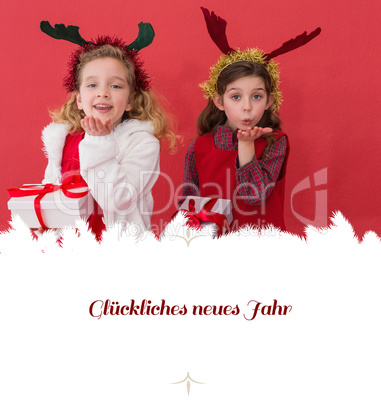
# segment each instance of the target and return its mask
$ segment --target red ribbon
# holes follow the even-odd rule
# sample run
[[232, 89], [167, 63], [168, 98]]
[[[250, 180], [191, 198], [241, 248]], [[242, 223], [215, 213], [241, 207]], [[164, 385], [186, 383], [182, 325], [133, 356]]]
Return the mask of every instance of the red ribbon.
[[185, 212], [185, 217], [188, 218], [187, 224], [192, 228], [199, 229], [201, 228], [201, 222], [209, 222], [213, 223], [217, 225], [218, 233], [218, 237], [222, 236], [223, 228], [230, 232], [230, 226], [226, 216], [215, 212], [211, 211], [218, 199], [216, 198], [212, 198], [208, 200], [198, 213], [195, 210], [195, 200], [190, 198], [189, 203], [189, 211], [182, 209], [181, 211]]
[[87, 187], [87, 183], [76, 176], [73, 183], [66, 181], [65, 180], [62, 184], [56, 185], [48, 183], [49, 184], [33, 185], [23, 185], [22, 187], [9, 189], [7, 190], [9, 197], [20, 197], [37, 195], [34, 201], [34, 208], [39, 222], [42, 228], [49, 229], [44, 223], [42, 218], [41, 207], [40, 203], [42, 198], [48, 193], [53, 192], [57, 190], [62, 190], [65, 196], [69, 198], [81, 198], [86, 195], [91, 191], [87, 190], [83, 192], [70, 192], [69, 190], [82, 187]]

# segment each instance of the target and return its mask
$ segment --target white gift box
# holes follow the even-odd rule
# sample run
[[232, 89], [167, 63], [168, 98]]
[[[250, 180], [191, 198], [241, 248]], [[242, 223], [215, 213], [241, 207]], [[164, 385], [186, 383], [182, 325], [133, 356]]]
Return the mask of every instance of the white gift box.
[[[233, 220], [232, 208], [232, 204], [231, 200], [227, 199], [218, 199], [210, 211], [213, 212], [224, 215], [227, 219], [230, 226]], [[200, 212], [205, 205], [211, 198], [195, 196], [188, 196], [184, 201], [179, 208], [185, 210], [189, 211], [189, 204], [191, 200], [194, 200], [194, 208], [196, 213]], [[217, 225], [212, 222], [202, 222], [201, 227], [212, 226], [215, 233], [213, 234], [217, 234], [218, 230]], [[226, 229], [225, 226], [222, 230], [222, 234], [226, 233]]]
[[[75, 226], [75, 222], [80, 219], [87, 220], [94, 210], [94, 200], [90, 193], [80, 198], [71, 198], [66, 196], [61, 189], [59, 189], [45, 194], [40, 201], [40, 206], [42, 219], [46, 227], [51, 228], [62, 228], [68, 226]], [[10, 198], [8, 202], [8, 208], [11, 212], [11, 216], [19, 215], [29, 228], [39, 228], [41, 225], [37, 217], [34, 205], [34, 201], [37, 195], [25, 195], [27, 196], [15, 197]], [[67, 191], [71, 193], [81, 193], [87, 191], [88, 187], [80, 187], [78, 188], [71, 188]], [[27, 186], [35, 186], [36, 189], [40, 188], [43, 189], [43, 184], [29, 185]]]

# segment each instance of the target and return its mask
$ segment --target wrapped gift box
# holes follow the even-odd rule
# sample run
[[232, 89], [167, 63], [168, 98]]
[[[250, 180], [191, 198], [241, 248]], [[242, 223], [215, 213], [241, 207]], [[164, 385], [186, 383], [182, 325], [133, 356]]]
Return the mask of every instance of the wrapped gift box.
[[[73, 198], [66, 196], [60, 188], [54, 191], [46, 193], [42, 198], [40, 202], [40, 208], [43, 221], [46, 227], [51, 228], [62, 228], [68, 226], [75, 226], [75, 222], [80, 219], [86, 220], [92, 213], [94, 209], [94, 200], [90, 193], [78, 198]], [[8, 208], [11, 212], [12, 216], [19, 215], [29, 228], [37, 228], [41, 227], [35, 209], [34, 201], [37, 195], [24, 195], [10, 198], [8, 202]], [[82, 193], [87, 191], [88, 187], [80, 187], [76, 188], [70, 188], [70, 193]], [[25, 185], [22, 187], [28, 187], [33, 186], [33, 189], [43, 189], [44, 185]], [[25, 190], [19, 189], [28, 194], [28, 189]]]
[[[213, 223], [213, 213], [223, 215], [225, 216], [229, 225], [232, 223], [233, 219], [232, 208], [232, 204], [231, 200], [225, 199], [216, 199], [216, 201], [212, 208], [211, 207], [210, 213], [206, 213], [206, 216], [210, 215], [211, 221], [205, 220], [201, 222], [201, 227], [212, 226], [214, 231], [214, 235], [218, 233], [218, 227], [216, 223]], [[205, 208], [206, 204], [212, 199], [210, 198], [194, 196], [188, 196], [181, 205], [178, 209], [186, 210], [192, 212], [193, 208], [195, 213], [198, 213]], [[222, 234], [226, 234], [227, 230], [224, 226], [222, 229]]]

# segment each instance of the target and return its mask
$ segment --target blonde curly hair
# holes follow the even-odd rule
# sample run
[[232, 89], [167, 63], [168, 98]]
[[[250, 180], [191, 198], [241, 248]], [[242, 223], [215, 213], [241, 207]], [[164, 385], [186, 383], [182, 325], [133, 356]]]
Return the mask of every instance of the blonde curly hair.
[[167, 113], [166, 113], [160, 104], [158, 98], [151, 89], [143, 90], [134, 88], [135, 72], [133, 65], [125, 56], [123, 52], [120, 48], [109, 45], [105, 45], [86, 52], [82, 54], [76, 70], [77, 80], [77, 84], [76, 91], [72, 92], [70, 98], [60, 109], [51, 111], [50, 116], [54, 122], [68, 124], [70, 133], [82, 130], [81, 121], [85, 116], [84, 112], [77, 107], [77, 95], [81, 81], [81, 71], [86, 64], [96, 59], [109, 57], [114, 58], [122, 62], [126, 67], [128, 75], [128, 81], [130, 89], [130, 102], [132, 106], [131, 110], [127, 111], [123, 114], [122, 121], [129, 119], [135, 119], [143, 121], [150, 121], [154, 128], [154, 136], [160, 140], [164, 138], [169, 141], [169, 145], [168, 150], [172, 153], [176, 151], [177, 137], [173, 131], [173, 118]]

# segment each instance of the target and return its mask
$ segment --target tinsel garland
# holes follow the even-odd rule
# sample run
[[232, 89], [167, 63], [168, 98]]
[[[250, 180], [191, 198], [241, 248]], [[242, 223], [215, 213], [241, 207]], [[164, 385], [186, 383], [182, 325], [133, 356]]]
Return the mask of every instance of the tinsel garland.
[[65, 89], [69, 92], [77, 91], [77, 67], [80, 61], [80, 57], [84, 53], [104, 45], [110, 45], [121, 49], [128, 60], [130, 60], [134, 67], [135, 71], [135, 81], [134, 85], [136, 89], [146, 90], [149, 89], [151, 82], [143, 67], [143, 62], [139, 57], [137, 51], [132, 49], [126, 49], [126, 44], [120, 39], [116, 37], [104, 36], [99, 36], [96, 40], [88, 42], [84, 45], [80, 46], [70, 55], [68, 63], [68, 71], [63, 84]]
[[271, 91], [274, 95], [274, 101], [271, 107], [272, 110], [278, 110], [282, 101], [282, 95], [279, 89], [280, 80], [279, 75], [279, 64], [273, 60], [268, 61], [265, 53], [258, 49], [254, 48], [243, 51], [238, 49], [235, 51], [220, 57], [216, 64], [210, 67], [210, 75], [209, 80], [202, 83], [200, 85], [204, 92], [204, 98], [211, 99], [218, 95], [217, 88], [217, 84], [218, 78], [222, 70], [235, 63], [243, 61], [249, 61], [261, 64], [265, 66], [271, 78], [272, 86]]

